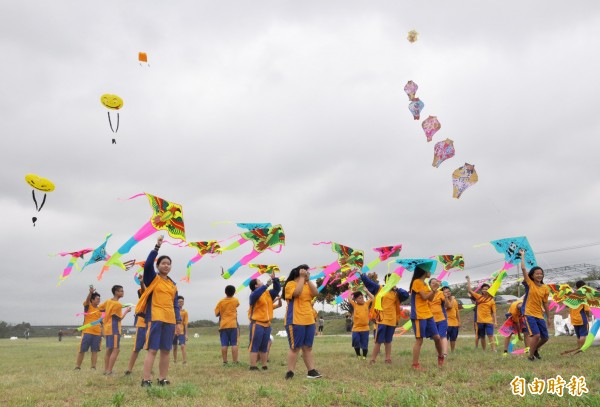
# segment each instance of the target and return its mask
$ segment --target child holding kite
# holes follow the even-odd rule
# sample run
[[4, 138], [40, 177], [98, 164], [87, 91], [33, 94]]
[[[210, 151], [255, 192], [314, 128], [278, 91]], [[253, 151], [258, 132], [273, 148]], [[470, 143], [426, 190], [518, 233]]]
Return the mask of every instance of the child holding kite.
[[[520, 300], [515, 301], [510, 305], [507, 313], [506, 314], [507, 320], [512, 320], [513, 331], [510, 335], [505, 338], [504, 349], [503, 357], [504, 356], [508, 355], [509, 344], [514, 333], [517, 333], [518, 339], [521, 340], [523, 339], [521, 334], [522, 332], [527, 333], [522, 312], [523, 299], [518, 299]], [[527, 336], [525, 336], [525, 347], [527, 347]]]
[[216, 316], [219, 317], [219, 329], [221, 345], [221, 351], [224, 365], [228, 364], [227, 356], [229, 346], [232, 350], [232, 356], [234, 365], [238, 363], [238, 349], [239, 327], [237, 319], [237, 307], [239, 307], [239, 303], [238, 299], [234, 297], [236, 289], [233, 285], [227, 285], [225, 288], [226, 297], [220, 300], [216, 306], [214, 311]]
[[[83, 329], [79, 350], [77, 357], [75, 370], [80, 370], [85, 354], [89, 350], [91, 350], [91, 369], [95, 370], [96, 368], [98, 353], [101, 349], [101, 340], [102, 342], [101, 327], [100, 323]], [[102, 318], [99, 307], [100, 299], [100, 294], [96, 292], [93, 286], [90, 286], [88, 295], [83, 303], [84, 311], [84, 325], [87, 325]]]
[[[588, 322], [591, 317], [590, 312], [590, 308], [588, 304], [582, 304], [575, 308], [570, 308], [570, 315], [571, 323], [574, 327], [577, 338], [577, 343], [578, 347], [564, 352], [561, 354], [578, 353], [586, 341], [589, 332]], [[576, 289], [580, 289], [581, 287], [585, 286], [585, 282], [581, 280], [576, 282]]]
[[[258, 370], [257, 363], [259, 357], [263, 370], [267, 370], [268, 354], [269, 342], [271, 334], [271, 322], [273, 318], [273, 311], [276, 307], [274, 301], [278, 296], [281, 290], [280, 280], [269, 273], [270, 279], [266, 284], [259, 279], [255, 279], [251, 280], [249, 285], [251, 292], [249, 300], [250, 307], [248, 311], [248, 317], [250, 321], [250, 343], [249, 347], [250, 355], [250, 365], [249, 370], [254, 371]], [[272, 283], [273, 289], [268, 290]]]
[[482, 350], [486, 351], [486, 346], [485, 335], [489, 340], [492, 351], [496, 352], [496, 346], [494, 338], [494, 329], [497, 324], [496, 306], [493, 297], [488, 292], [490, 285], [486, 283], [481, 286], [482, 294], [478, 294], [471, 289], [471, 284], [470, 277], [466, 275], [468, 293], [475, 299], [477, 307], [477, 335], [481, 340]]
[[367, 289], [366, 294], [368, 298], [366, 302], [362, 292], [358, 291], [353, 293], [351, 298], [348, 299], [349, 304], [353, 307], [353, 318], [354, 322], [352, 332], [352, 347], [354, 348], [357, 358], [361, 357], [360, 352], [362, 348], [362, 359], [365, 360], [368, 353], [369, 331], [369, 310], [373, 302], [374, 297]]
[[[547, 326], [548, 324], [549, 310], [548, 306], [549, 288], [543, 283], [544, 273], [542, 268], [538, 266], [533, 267], [527, 272], [524, 260], [521, 260], [521, 268], [524, 279], [522, 283], [525, 287], [525, 292], [523, 304], [525, 320], [529, 336], [530, 355], [527, 359], [534, 361], [541, 358], [539, 350], [549, 339]], [[525, 259], [525, 250], [519, 249], [520, 258]]]

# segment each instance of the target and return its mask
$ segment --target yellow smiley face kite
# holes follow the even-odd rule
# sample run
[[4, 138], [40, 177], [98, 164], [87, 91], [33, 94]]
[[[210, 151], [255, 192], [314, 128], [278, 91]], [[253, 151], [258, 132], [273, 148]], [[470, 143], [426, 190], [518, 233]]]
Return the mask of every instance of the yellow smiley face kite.
[[51, 192], [55, 190], [55, 186], [50, 180], [41, 177], [35, 174], [27, 174], [25, 177], [26, 182], [32, 187], [43, 192]]
[[103, 94], [100, 99], [102, 104], [109, 109], [115, 110], [119, 110], [123, 105], [123, 100], [119, 96], [111, 94]]

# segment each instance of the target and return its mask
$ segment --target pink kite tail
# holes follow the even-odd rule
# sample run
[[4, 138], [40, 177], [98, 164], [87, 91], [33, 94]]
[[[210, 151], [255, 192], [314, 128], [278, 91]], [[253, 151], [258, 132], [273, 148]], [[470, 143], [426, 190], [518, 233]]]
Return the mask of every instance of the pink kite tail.
[[442, 270], [442, 271], [438, 277], [436, 278], [441, 281], [441, 280], [445, 280], [443, 279], [450, 273], [446, 270]]
[[326, 241], [321, 241], [323, 242], [314, 243], [312, 244], [316, 246], [318, 245], [329, 244], [333, 243], [331, 241], [325, 242]]
[[596, 319], [600, 319], [600, 308], [590, 308], [590, 310], [592, 314]]

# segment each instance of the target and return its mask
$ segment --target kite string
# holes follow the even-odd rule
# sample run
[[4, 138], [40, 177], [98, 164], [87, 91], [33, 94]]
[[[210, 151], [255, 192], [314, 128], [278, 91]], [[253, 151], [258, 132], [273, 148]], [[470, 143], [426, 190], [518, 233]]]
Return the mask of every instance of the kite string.
[[113, 128], [111, 119], [110, 112], [107, 112], [107, 116], [108, 116], [109, 123], [111, 130], [114, 133], [115, 132]]
[[47, 195], [48, 194], [44, 193], [44, 196], [41, 204], [38, 210], [38, 212], [41, 211], [41, 210], [43, 207], [45, 203]]

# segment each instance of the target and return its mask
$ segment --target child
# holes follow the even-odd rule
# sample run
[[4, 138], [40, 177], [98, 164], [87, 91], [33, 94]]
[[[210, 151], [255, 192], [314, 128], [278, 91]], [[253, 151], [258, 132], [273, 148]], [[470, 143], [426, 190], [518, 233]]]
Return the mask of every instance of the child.
[[[471, 301], [476, 305], [473, 309], [473, 325], [475, 341], [475, 349], [477, 349], [479, 344], [480, 337], [479, 337], [477, 321], [477, 304], [474, 297], [470, 296]], [[483, 341], [485, 341], [485, 336], [483, 336]]]
[[119, 285], [114, 285], [111, 290], [113, 298], [108, 300], [98, 307], [104, 312], [103, 324], [106, 343], [105, 366], [104, 375], [113, 375], [112, 370], [118, 356], [120, 348], [121, 320], [131, 311], [131, 307], [127, 307], [123, 313], [122, 311], [123, 305], [118, 301], [123, 297], [124, 293], [123, 287]]
[[[591, 316], [590, 313], [590, 309], [589, 305], [585, 304], [581, 304], [576, 309], [570, 308], [570, 315], [571, 323], [575, 329], [575, 333], [577, 337], [577, 343], [578, 347], [564, 352], [561, 354], [578, 353], [580, 348], [583, 346], [589, 333], [588, 330], [588, 322]], [[580, 280], [576, 282], [576, 289], [580, 289], [581, 287], [585, 286], [585, 281]]]
[[[448, 343], [447, 339], [448, 323], [448, 317], [446, 309], [448, 308], [447, 298], [443, 291], [438, 289], [435, 292], [434, 296], [429, 305], [432, 312], [438, 333], [441, 339], [442, 349], [444, 357], [447, 355], [447, 347]], [[430, 283], [439, 286], [441, 284], [439, 280], [432, 278]]]
[[[98, 353], [101, 349], [101, 343], [102, 339], [101, 330], [101, 325], [97, 324], [83, 330], [79, 350], [77, 357], [75, 370], [80, 370], [83, 359], [86, 352], [91, 348], [91, 369], [95, 370], [96, 368]], [[86, 325], [101, 318], [101, 313], [98, 307], [100, 302], [100, 294], [96, 292], [93, 286], [90, 286], [88, 295], [83, 303], [84, 311], [84, 319], [83, 324]]]
[[240, 305], [238, 299], [234, 297], [237, 289], [233, 286], [228, 284], [225, 289], [226, 298], [221, 299], [215, 307], [215, 316], [219, 317], [219, 328], [221, 343], [221, 351], [224, 365], [228, 365], [227, 353], [230, 346], [232, 349], [232, 356], [234, 365], [238, 363], [238, 336], [237, 307]]
[[366, 293], [369, 299], [365, 301], [363, 293], [359, 291], [353, 293], [351, 298], [348, 301], [353, 308], [353, 317], [354, 323], [352, 331], [352, 345], [355, 351], [357, 358], [360, 358], [360, 351], [362, 348], [362, 359], [365, 360], [368, 353], [369, 331], [369, 309], [373, 301], [373, 296], [367, 289]]
[[[450, 343], [451, 352], [454, 352], [455, 348], [456, 341], [458, 336], [460, 325], [460, 321], [459, 306], [456, 298], [452, 296], [450, 288], [446, 285], [442, 290], [446, 298], [447, 309], [446, 307], [447, 315], [448, 326], [447, 335], [447, 339]], [[447, 347], [446, 350], [447, 353]]]
[[470, 295], [475, 299], [477, 306], [477, 336], [482, 339], [481, 343], [483, 352], [486, 350], [486, 342], [484, 336], [488, 337], [492, 351], [496, 352], [496, 346], [494, 338], [494, 329], [497, 324], [496, 306], [493, 297], [488, 292], [490, 285], [486, 283], [481, 286], [482, 294], [478, 294], [471, 289], [471, 284], [470, 277], [466, 275], [467, 283], [467, 289]]
[[411, 319], [416, 341], [413, 350], [413, 360], [412, 367], [416, 370], [425, 370], [419, 363], [420, 352], [424, 338], [431, 338], [434, 340], [436, 349], [438, 353], [438, 367], [443, 366], [444, 358], [441, 341], [430, 307], [429, 303], [434, 297], [436, 292], [439, 287], [439, 283], [435, 278], [430, 287], [425, 284], [425, 278], [430, 278], [431, 272], [416, 265], [410, 285], [411, 305]]
[[321, 336], [323, 335], [324, 325], [324, 320], [322, 314], [318, 319], [318, 335]]
[[[523, 332], [527, 332], [523, 319], [522, 309], [523, 299], [519, 299], [511, 304], [506, 315], [507, 319], [512, 319], [513, 327], [513, 332], [516, 332], [519, 340], [523, 340], [521, 333]], [[508, 349], [513, 333], [512, 333], [507, 337], [505, 338], [504, 345], [504, 349], [503, 356], [508, 356]], [[527, 338], [525, 338], [525, 347], [527, 347]]]
[[173, 339], [173, 347], [174, 363], [178, 362], [177, 361], [177, 345], [179, 345], [181, 349], [182, 359], [182, 363], [185, 365], [187, 362], [186, 343], [188, 339], [187, 333], [188, 325], [188, 312], [183, 309], [184, 303], [184, 296], [178, 296], [178, 304], [180, 309], [180, 313], [182, 320], [182, 325], [183, 329], [182, 333], [175, 335]]
[[[125, 371], [125, 375], [130, 375], [132, 372], [135, 363], [140, 352], [144, 347], [146, 340], [146, 331], [147, 333], [146, 323], [143, 316], [135, 315], [134, 322], [136, 329], [135, 341], [133, 350], [131, 354], [129, 362], [127, 371]], [[145, 286], [142, 279], [140, 279], [140, 289], [137, 290], [138, 295], [139, 299], [145, 290]]]
[[[524, 259], [525, 257], [525, 251], [521, 248], [519, 252], [521, 260], [521, 268], [524, 279], [522, 283], [525, 287], [525, 292], [523, 304], [525, 320], [529, 336], [530, 355], [527, 359], [534, 361], [541, 358], [539, 350], [549, 339], [547, 327], [549, 312], [548, 305], [549, 289], [543, 282], [544, 272], [541, 267], [535, 266], [527, 273]], [[546, 319], [544, 319], [544, 310]]]
[[[254, 371], [258, 371], [257, 363], [259, 356], [261, 361], [262, 369], [267, 371], [268, 367], [267, 364], [268, 360], [269, 342], [271, 331], [271, 322], [273, 318], [274, 301], [278, 296], [281, 290], [280, 280], [270, 273], [270, 280], [264, 285], [260, 279], [255, 279], [251, 280], [249, 285], [251, 292], [249, 300], [250, 307], [248, 313], [248, 317], [250, 321], [250, 342], [249, 346], [250, 356], [250, 365], [249, 370]], [[267, 290], [273, 283], [273, 289]]]

